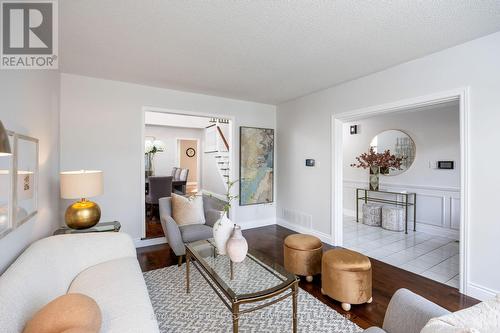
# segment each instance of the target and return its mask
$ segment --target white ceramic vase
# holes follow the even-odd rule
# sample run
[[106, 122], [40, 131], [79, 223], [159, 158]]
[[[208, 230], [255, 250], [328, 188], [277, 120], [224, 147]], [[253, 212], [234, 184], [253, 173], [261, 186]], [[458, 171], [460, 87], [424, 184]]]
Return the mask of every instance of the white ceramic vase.
[[248, 245], [246, 240], [243, 236], [241, 231], [241, 227], [235, 224], [232, 235], [227, 242], [226, 249], [227, 253], [230, 258], [232, 262], [238, 263], [244, 260], [248, 251]]
[[233, 223], [229, 220], [224, 212], [221, 212], [220, 218], [215, 223], [213, 227], [213, 234], [215, 243], [217, 250], [218, 255], [226, 255], [226, 244], [231, 235], [233, 228]]

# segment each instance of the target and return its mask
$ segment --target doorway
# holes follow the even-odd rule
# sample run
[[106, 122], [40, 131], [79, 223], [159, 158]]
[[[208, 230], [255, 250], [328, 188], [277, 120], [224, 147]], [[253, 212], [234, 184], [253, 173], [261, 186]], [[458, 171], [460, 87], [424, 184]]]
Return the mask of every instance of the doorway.
[[177, 168], [189, 170], [188, 177], [187, 175], [186, 191], [185, 191], [187, 195], [194, 195], [198, 192], [201, 187], [201, 177], [200, 172], [201, 170], [200, 148], [200, 139], [196, 138], [177, 138], [178, 155], [178, 163]]
[[[164, 109], [145, 107], [143, 113], [142, 135], [144, 148], [141, 160], [141, 181], [144, 185], [145, 190], [141, 204], [144, 208], [142, 228], [143, 234], [142, 242], [146, 245], [160, 244], [167, 241], [160, 220], [158, 203], [154, 201], [155, 193], [153, 184], [161, 180], [172, 186], [155, 186], [161, 189], [170, 188], [159, 197], [171, 196], [173, 192], [178, 195], [188, 196], [205, 194], [224, 200], [227, 190], [227, 180], [233, 178], [234, 149], [231, 149], [234, 130], [232, 117], [217, 116], [185, 111], [181, 112]], [[235, 213], [231, 210], [229, 214]]]
[[[420, 109], [431, 108], [447, 103], [454, 103], [458, 104], [459, 120], [460, 159], [456, 163], [460, 170], [460, 180], [459, 197], [456, 201], [455, 209], [459, 212], [459, 222], [458, 242], [454, 245], [448, 245], [449, 249], [457, 246], [459, 254], [454, 260], [458, 266], [459, 277], [455, 278], [456, 285], [462, 293], [467, 294], [468, 254], [467, 250], [468, 238], [468, 175], [468, 156], [467, 152], [468, 146], [468, 89], [461, 89], [455, 91], [445, 92], [434, 95], [421, 97], [409, 100], [399, 101], [394, 103], [366, 108], [343, 113], [332, 116], [332, 137], [333, 141], [332, 160], [333, 171], [332, 180], [332, 238], [336, 245], [347, 247], [351, 246], [348, 240], [344, 238], [345, 219], [344, 200], [345, 195], [344, 188], [344, 176], [345, 164], [354, 161], [344, 161], [344, 138], [343, 134], [345, 124], [354, 123], [366, 118], [392, 114], [393, 115]], [[350, 226], [352, 231], [359, 226], [365, 226], [354, 221]], [[394, 248], [401, 246], [396, 244]], [[368, 237], [377, 238], [373, 235]]]

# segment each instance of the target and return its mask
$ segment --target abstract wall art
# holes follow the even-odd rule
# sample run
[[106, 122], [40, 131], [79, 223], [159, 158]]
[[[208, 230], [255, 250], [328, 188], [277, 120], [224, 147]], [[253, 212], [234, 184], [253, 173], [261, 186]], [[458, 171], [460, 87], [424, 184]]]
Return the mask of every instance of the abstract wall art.
[[240, 206], [267, 203], [273, 202], [274, 180], [274, 129], [247, 127], [240, 127]]

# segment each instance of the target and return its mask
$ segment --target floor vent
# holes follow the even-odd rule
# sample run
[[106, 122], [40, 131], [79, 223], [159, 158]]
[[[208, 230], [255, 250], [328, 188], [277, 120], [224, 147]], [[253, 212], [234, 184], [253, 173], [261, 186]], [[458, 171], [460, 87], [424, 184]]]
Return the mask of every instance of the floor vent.
[[288, 222], [292, 224], [301, 226], [305, 228], [311, 229], [312, 227], [312, 215], [306, 214], [302, 212], [295, 211], [290, 209], [284, 208], [282, 214], [283, 218]]

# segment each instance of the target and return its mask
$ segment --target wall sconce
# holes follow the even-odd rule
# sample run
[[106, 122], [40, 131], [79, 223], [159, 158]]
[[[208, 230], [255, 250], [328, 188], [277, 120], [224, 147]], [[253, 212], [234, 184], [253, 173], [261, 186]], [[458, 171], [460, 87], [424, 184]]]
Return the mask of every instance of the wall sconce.
[[351, 125], [350, 128], [350, 134], [353, 135], [357, 134], [358, 132], [358, 125]]

